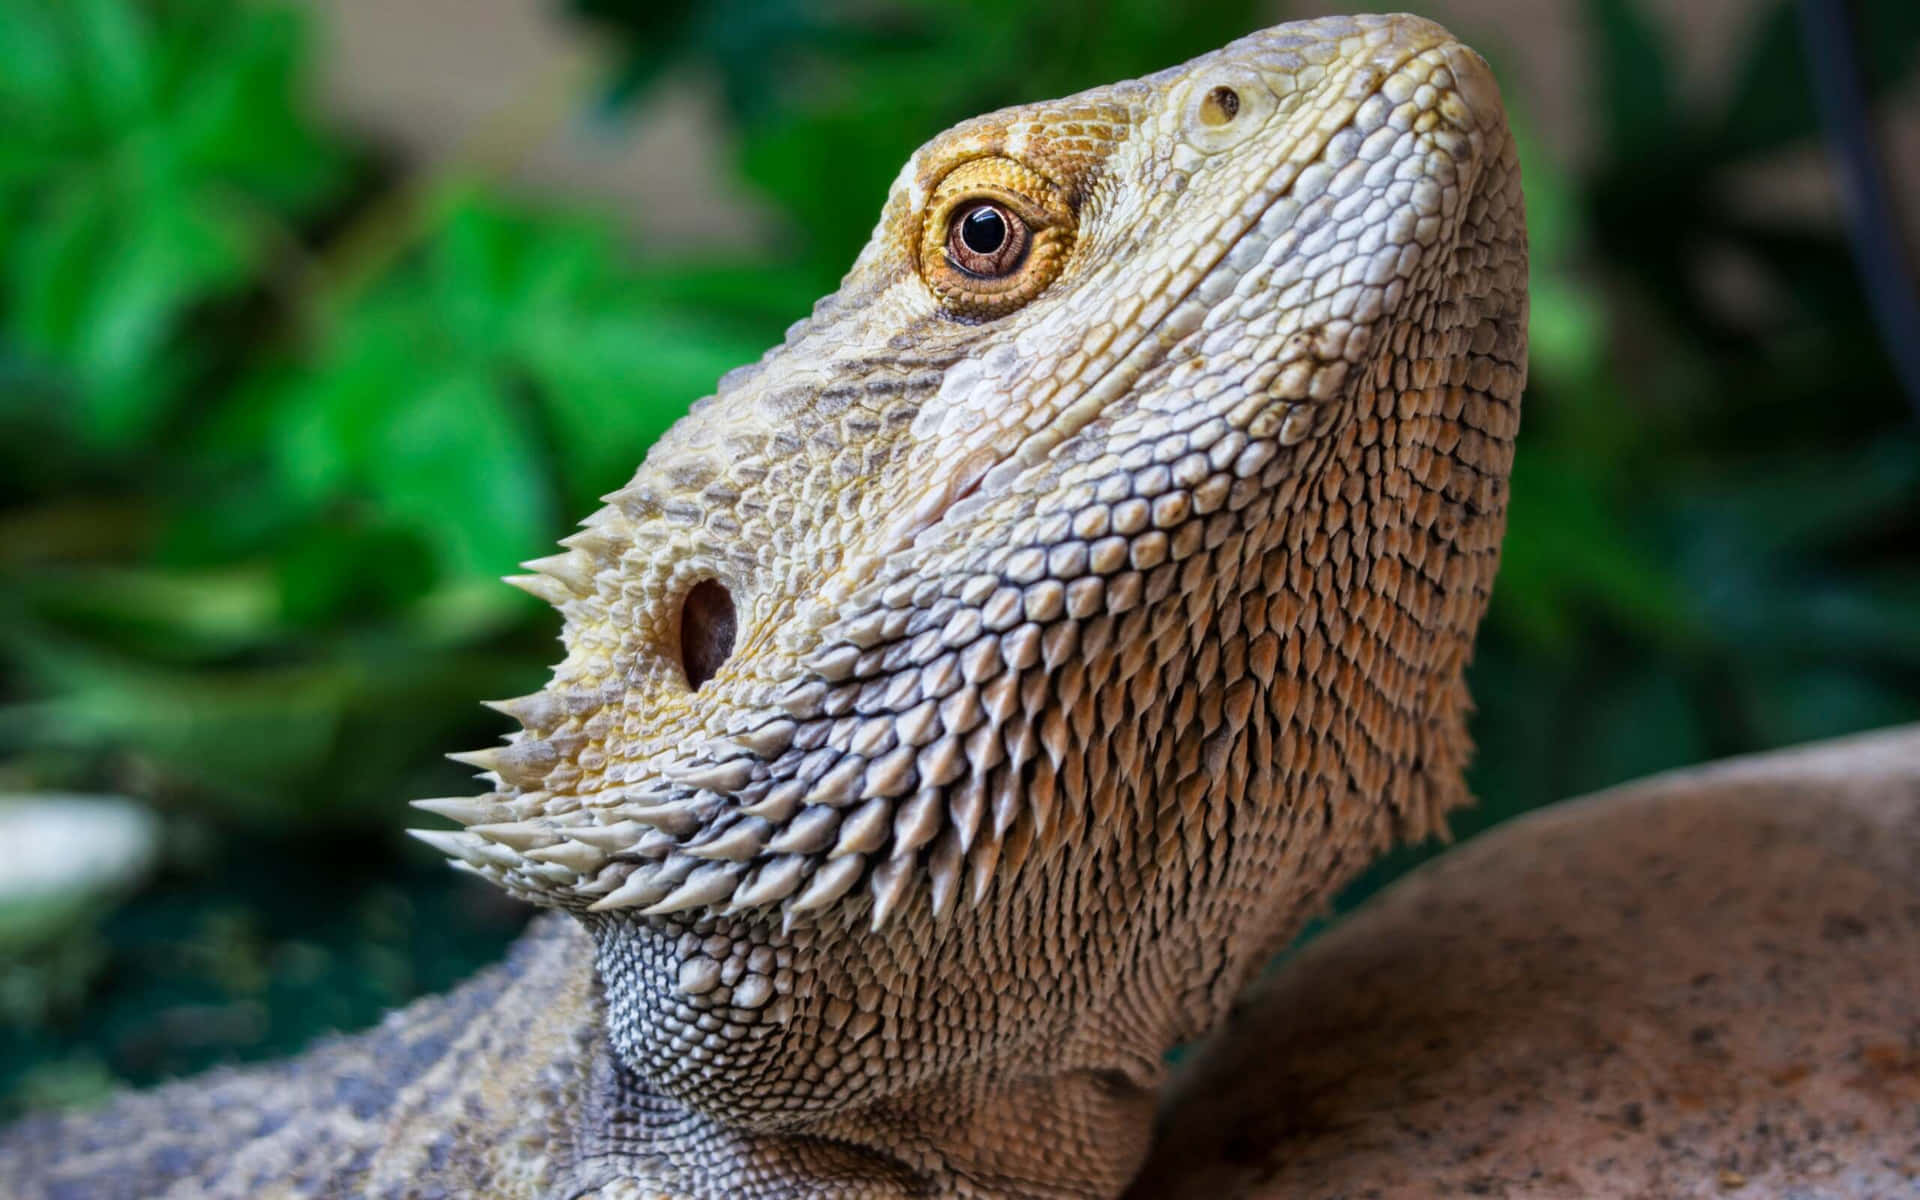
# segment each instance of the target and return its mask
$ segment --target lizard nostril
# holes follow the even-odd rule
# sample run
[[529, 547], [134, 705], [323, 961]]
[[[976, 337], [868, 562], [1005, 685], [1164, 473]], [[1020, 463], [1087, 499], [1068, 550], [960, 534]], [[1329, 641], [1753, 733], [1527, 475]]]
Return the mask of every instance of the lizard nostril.
[[694, 584], [684, 599], [681, 616], [681, 654], [683, 669], [690, 687], [696, 691], [719, 670], [731, 654], [735, 637], [736, 615], [731, 595], [723, 585], [711, 578]]

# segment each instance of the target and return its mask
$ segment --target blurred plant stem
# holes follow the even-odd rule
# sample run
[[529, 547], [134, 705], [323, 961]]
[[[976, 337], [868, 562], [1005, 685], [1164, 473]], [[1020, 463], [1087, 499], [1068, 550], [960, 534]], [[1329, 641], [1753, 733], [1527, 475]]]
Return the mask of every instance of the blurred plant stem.
[[293, 293], [302, 297], [299, 324], [309, 341], [325, 336], [315, 327], [337, 319], [431, 229], [437, 211], [444, 211], [453, 192], [476, 184], [500, 186], [512, 176], [529, 153], [549, 141], [562, 126], [574, 119], [607, 67], [605, 55], [583, 40], [536, 79], [508, 98], [484, 120], [452, 137], [450, 147], [427, 162], [413, 165], [310, 259], [309, 280]]

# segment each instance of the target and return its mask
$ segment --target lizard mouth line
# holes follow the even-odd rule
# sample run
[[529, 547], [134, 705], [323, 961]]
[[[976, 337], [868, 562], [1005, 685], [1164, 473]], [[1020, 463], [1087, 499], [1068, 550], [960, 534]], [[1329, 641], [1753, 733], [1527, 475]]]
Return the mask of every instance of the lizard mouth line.
[[1020, 474], [1045, 461], [1055, 449], [1091, 424], [1197, 326], [1205, 311], [1189, 310], [1194, 294], [1210, 281], [1249, 234], [1259, 227], [1275, 205], [1290, 196], [1302, 172], [1324, 160], [1331, 141], [1350, 126], [1357, 111], [1417, 58], [1438, 48], [1436, 44], [1405, 49], [1388, 67], [1378, 68], [1370, 87], [1347, 100], [1348, 109], [1341, 124], [1316, 130], [1319, 139], [1312, 156], [1292, 165], [1291, 176], [1225, 240], [1185, 288], [1169, 296], [1159, 316], [1137, 334], [1083, 392], [1018, 443], [1010, 453], [996, 454], [986, 445], [965, 456], [943, 486], [937, 486], [901, 520], [889, 542], [897, 550], [935, 539], [949, 517], [964, 517], [991, 502]]

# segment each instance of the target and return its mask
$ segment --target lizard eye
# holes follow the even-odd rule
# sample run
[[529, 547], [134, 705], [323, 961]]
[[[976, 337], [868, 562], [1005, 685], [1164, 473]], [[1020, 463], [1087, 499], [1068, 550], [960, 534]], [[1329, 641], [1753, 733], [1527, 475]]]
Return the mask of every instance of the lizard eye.
[[992, 157], [968, 161], [948, 172], [933, 189], [926, 207], [918, 261], [922, 276], [949, 316], [962, 321], [986, 321], [1008, 314], [1034, 299], [1057, 278], [1075, 241], [1075, 214], [1054, 182], [1022, 164], [1006, 158]]
[[1004, 206], [990, 201], [983, 201], [957, 209], [949, 224], [947, 252], [954, 265], [970, 274], [986, 278], [1002, 278], [1018, 269], [1025, 257], [1030, 240], [1030, 232], [1024, 222]]

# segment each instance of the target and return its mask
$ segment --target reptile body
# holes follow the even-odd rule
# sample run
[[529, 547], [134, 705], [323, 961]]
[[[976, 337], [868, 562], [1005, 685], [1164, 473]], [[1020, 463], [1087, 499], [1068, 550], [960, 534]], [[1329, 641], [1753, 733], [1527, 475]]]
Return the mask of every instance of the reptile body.
[[500, 705], [525, 727], [501, 747], [469, 755], [489, 793], [423, 804], [465, 828], [426, 836], [461, 865], [565, 916], [542, 921], [505, 967], [289, 1064], [175, 1085], [83, 1117], [37, 1120], [0, 1139], [0, 1179], [11, 1196], [1114, 1196], [1143, 1161], [1165, 1050], [1216, 1025], [1247, 980], [1352, 873], [1393, 840], [1427, 835], [1465, 797], [1465, 661], [1495, 573], [1526, 354], [1526, 247], [1515, 152], [1487, 66], [1438, 26], [1412, 17], [1357, 17], [1280, 26], [1150, 78], [980, 117], [937, 137], [907, 162], [845, 283], [757, 364], [730, 374], [653, 448], [631, 483], [521, 582], [564, 614], [566, 657], [543, 692]]

